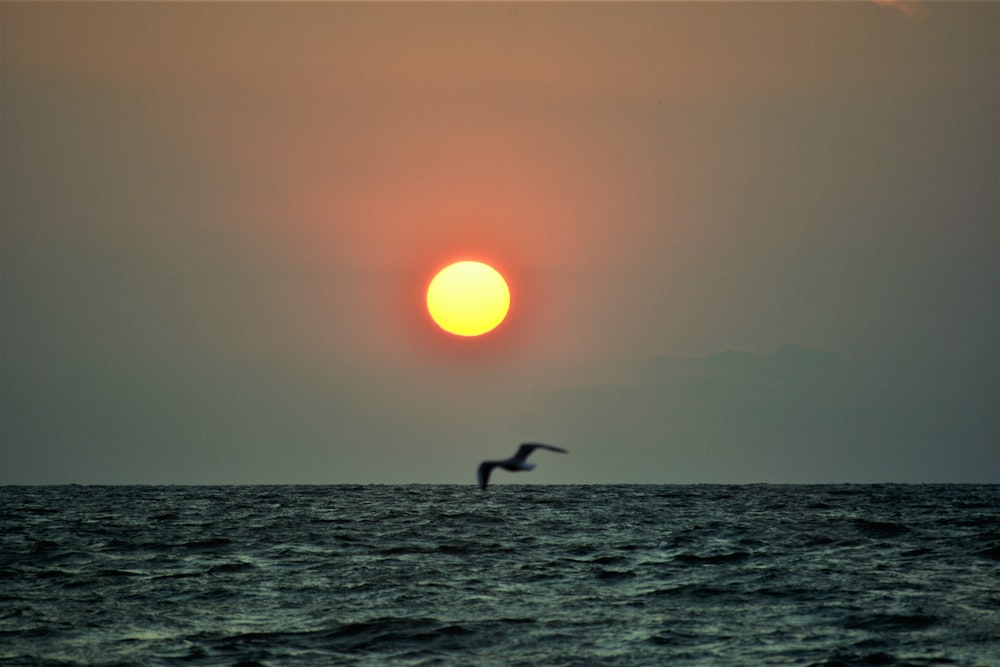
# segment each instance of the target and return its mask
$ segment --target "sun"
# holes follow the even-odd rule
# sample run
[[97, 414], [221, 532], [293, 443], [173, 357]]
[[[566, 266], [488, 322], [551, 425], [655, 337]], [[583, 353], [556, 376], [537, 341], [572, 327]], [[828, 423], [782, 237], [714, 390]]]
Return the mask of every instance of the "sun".
[[510, 305], [510, 294], [508, 286], [502, 275], [490, 265], [476, 261], [460, 261], [446, 267], [437, 273], [429, 285], [426, 298], [428, 311], [436, 324], [445, 331], [460, 336], [471, 337], [483, 335], [496, 328], [507, 316]]

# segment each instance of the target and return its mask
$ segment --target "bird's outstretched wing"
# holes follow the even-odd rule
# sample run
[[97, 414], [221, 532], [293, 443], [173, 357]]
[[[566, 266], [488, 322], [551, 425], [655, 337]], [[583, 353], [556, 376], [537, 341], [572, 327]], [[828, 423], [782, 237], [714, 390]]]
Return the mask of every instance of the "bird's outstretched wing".
[[521, 462], [525, 461], [528, 456], [536, 449], [544, 449], [561, 453], [569, 453], [566, 449], [549, 445], [537, 443], [522, 443], [513, 458], [514, 461]]
[[496, 467], [497, 463], [492, 461], [485, 461], [480, 464], [477, 474], [480, 489], [485, 490], [488, 484], [490, 475], [494, 467]]

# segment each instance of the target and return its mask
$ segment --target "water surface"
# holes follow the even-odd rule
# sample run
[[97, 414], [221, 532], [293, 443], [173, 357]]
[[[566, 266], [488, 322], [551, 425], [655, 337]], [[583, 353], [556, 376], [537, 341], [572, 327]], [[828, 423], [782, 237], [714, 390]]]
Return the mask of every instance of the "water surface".
[[472, 486], [416, 485], [408, 486], [0, 487], [0, 665], [120, 665], [996, 665], [1000, 662], [1000, 486], [951, 485], [793, 486], [494, 486], [484, 494]]

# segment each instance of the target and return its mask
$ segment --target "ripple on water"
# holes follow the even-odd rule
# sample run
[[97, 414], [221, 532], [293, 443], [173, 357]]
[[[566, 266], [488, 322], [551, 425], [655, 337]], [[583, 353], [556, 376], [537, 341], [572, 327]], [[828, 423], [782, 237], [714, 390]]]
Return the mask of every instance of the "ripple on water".
[[1000, 653], [997, 597], [1000, 491], [997, 486], [743, 486], [499, 486], [486, 495], [469, 486], [317, 487], [0, 487], [0, 662], [37, 664], [116, 664], [456, 664], [905, 665], [957, 664], [985, 667]]

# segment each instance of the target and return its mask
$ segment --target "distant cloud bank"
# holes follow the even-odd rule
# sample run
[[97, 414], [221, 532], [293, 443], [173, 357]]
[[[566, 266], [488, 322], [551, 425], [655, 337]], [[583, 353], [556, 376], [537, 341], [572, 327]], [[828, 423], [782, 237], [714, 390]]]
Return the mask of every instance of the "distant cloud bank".
[[607, 469], [642, 478], [646, 482], [749, 482], [930, 481], [985, 480], [1000, 463], [995, 437], [1000, 430], [1000, 420], [990, 406], [1000, 405], [997, 366], [994, 362], [958, 363], [948, 368], [912, 361], [859, 362], [831, 349], [789, 343], [765, 354], [743, 349], [728, 349], [702, 356], [658, 356], [632, 366], [615, 382], [569, 388], [551, 393], [547, 405]]

